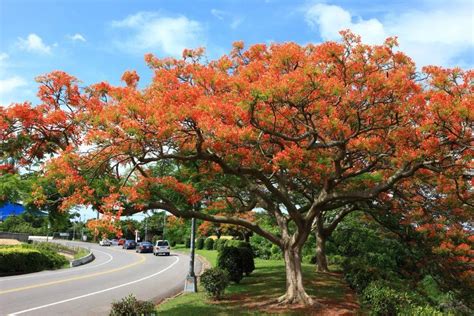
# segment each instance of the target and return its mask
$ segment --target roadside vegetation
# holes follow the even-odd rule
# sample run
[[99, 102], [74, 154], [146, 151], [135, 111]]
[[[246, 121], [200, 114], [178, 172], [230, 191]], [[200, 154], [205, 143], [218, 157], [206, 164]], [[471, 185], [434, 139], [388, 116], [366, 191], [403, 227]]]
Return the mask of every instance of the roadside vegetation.
[[[284, 262], [279, 251], [264, 239], [256, 235], [249, 237], [249, 244], [255, 257], [255, 270], [248, 276], [244, 276], [239, 283], [233, 282], [221, 293], [217, 293], [218, 301], [206, 294], [203, 285], [199, 285], [200, 292], [193, 294], [184, 294], [159, 305], [158, 311], [173, 315], [184, 315], [194, 310], [200, 313], [243, 315], [258, 313], [272, 313], [287, 310], [286, 314], [325, 313], [337, 312], [342, 313], [362, 313], [374, 315], [469, 315], [473, 312], [467, 305], [472, 296], [468, 284], [454, 286], [448, 283], [449, 279], [444, 278], [437, 265], [429, 262], [426, 249], [411, 243], [411, 247], [407, 247], [408, 240], [401, 240], [394, 227], [390, 230], [388, 224], [383, 225], [360, 213], [354, 213], [347, 217], [328, 240], [326, 249], [330, 272], [318, 272], [315, 253], [316, 237], [311, 235], [302, 250], [305, 285], [311, 295], [318, 298], [314, 307], [305, 309], [300, 306], [292, 308], [282, 307], [275, 303], [278, 295], [285, 285]], [[204, 258], [214, 267], [218, 266], [219, 253], [228, 246], [238, 247], [248, 244], [243, 241], [221, 239], [213, 240], [213, 250], [206, 250], [204, 244], [211, 244], [206, 236], [202, 235], [196, 241], [196, 253]], [[189, 245], [179, 244], [172, 249], [189, 254]], [[423, 266], [416, 264], [421, 261], [425, 262]]]
[[45, 270], [52, 270], [69, 267], [69, 259], [77, 259], [86, 255], [88, 251], [82, 248], [72, 248], [55, 243], [40, 242], [38, 243], [27, 244], [23, 243], [14, 245], [0, 245], [0, 276], [4, 276], [29, 273]]
[[[285, 264], [283, 260], [279, 259], [268, 260], [255, 258], [255, 269], [249, 276], [245, 276], [238, 284], [233, 282], [225, 289], [224, 294], [220, 300], [215, 300], [207, 296], [204, 288], [199, 284], [198, 293], [187, 293], [166, 301], [158, 306], [157, 311], [166, 315], [262, 315], [278, 313], [284, 313], [281, 315], [294, 315], [311, 314], [313, 309], [296, 306], [290, 309], [286, 306], [273, 304], [285, 288]], [[318, 301], [329, 312], [333, 310], [348, 312], [358, 310], [357, 299], [341, 277], [340, 273], [320, 273], [315, 271], [314, 265], [306, 263], [302, 265], [305, 278], [305, 284], [308, 288], [309, 293], [318, 297]], [[213, 267], [217, 266], [218, 250], [196, 250], [197, 254], [204, 257]], [[178, 244], [174, 249], [186, 253], [189, 249], [182, 244]]]

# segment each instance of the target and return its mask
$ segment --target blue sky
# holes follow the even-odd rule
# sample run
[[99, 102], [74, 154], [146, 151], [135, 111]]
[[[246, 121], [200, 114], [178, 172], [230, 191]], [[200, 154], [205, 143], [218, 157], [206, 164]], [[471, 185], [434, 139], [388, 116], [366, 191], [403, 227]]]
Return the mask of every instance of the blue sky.
[[247, 44], [277, 41], [294, 41], [301, 44], [338, 39], [338, 30], [350, 28], [369, 43], [381, 43], [386, 36], [398, 35], [402, 50], [406, 51], [419, 65], [434, 64], [472, 69], [474, 64], [474, 1], [467, 0], [381, 1], [376, 0], [354, 1], [310, 1], [248, 0], [236, 1], [228, 0], [214, 1], [90, 0], [0, 0], [0, 105], [29, 100], [35, 102], [36, 86], [34, 79], [38, 75], [58, 69], [63, 70], [79, 78], [85, 85], [105, 80], [118, 85], [122, 73], [128, 69], [136, 69], [142, 77], [142, 84], [147, 82], [151, 75], [143, 60], [143, 55], [149, 51], [159, 56], [179, 55], [183, 48], [206, 47], [209, 58], [214, 58], [228, 52], [233, 41], [242, 40]]

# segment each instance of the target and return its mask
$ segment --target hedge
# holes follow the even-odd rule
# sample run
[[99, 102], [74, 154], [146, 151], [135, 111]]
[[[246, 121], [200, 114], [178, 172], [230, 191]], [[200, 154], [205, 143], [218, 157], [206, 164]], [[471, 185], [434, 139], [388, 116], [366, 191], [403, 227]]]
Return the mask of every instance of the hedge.
[[47, 269], [56, 269], [61, 267], [68, 262], [65, 257], [56, 253], [49, 251], [43, 251], [29, 247], [18, 246], [16, 247], [0, 248], [0, 275], [7, 275], [36, 272]]
[[213, 239], [211, 238], [207, 238], [204, 242], [204, 248], [207, 250], [213, 250], [214, 246], [214, 244], [215, 244]]

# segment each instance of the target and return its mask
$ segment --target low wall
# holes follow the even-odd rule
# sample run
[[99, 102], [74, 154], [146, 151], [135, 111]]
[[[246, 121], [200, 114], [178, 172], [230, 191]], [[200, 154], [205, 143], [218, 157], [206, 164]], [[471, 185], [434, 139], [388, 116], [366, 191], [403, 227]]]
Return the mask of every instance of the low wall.
[[70, 266], [73, 267], [79, 266], [90, 262], [94, 260], [95, 258], [94, 254], [91, 252], [89, 252], [89, 254], [81, 258], [77, 259], [74, 260], [70, 262]]
[[0, 232], [0, 239], [15, 239], [21, 242], [28, 242], [29, 235], [25, 233], [18, 233], [4, 232]]

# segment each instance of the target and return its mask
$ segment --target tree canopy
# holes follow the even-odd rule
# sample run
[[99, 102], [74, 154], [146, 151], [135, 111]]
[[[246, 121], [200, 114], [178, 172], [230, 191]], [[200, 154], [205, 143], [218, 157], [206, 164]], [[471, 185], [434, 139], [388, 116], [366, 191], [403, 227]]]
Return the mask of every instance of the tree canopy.
[[[287, 267], [287, 291], [280, 301], [290, 303], [311, 303], [311, 299], [304, 291], [301, 272], [301, 249], [317, 220], [332, 219], [334, 226], [352, 210], [365, 208], [386, 214], [401, 213], [400, 220], [420, 229], [449, 231], [451, 225], [464, 235], [471, 228], [462, 225], [472, 220], [473, 96], [473, 71], [430, 66], [418, 72], [412, 59], [396, 49], [396, 38], [388, 38], [383, 45], [364, 45], [355, 34], [344, 30], [341, 41], [302, 46], [295, 43], [256, 44], [245, 50], [242, 42], [234, 43], [231, 53], [206, 63], [203, 49], [185, 50], [182, 59], [156, 57], [149, 54], [144, 57], [154, 74], [152, 81], [143, 89], [138, 88], [139, 75], [134, 71], [128, 71], [121, 77], [126, 86], [116, 86], [103, 82], [80, 89], [75, 78], [60, 71], [39, 77], [41, 105], [22, 103], [0, 108], [0, 120], [2, 148], [6, 156], [20, 164], [27, 164], [54, 153], [44, 166], [44, 176], [56, 185], [61, 196], [61, 208], [66, 210], [75, 205], [91, 205], [111, 217], [153, 209], [163, 209], [177, 216], [242, 226], [264, 237], [282, 249]], [[257, 209], [275, 219], [279, 230], [276, 234], [262, 228], [247, 215]], [[36, 195], [38, 203], [42, 204], [42, 195], [39, 190]], [[14, 168], [10, 162], [3, 169]]]

